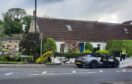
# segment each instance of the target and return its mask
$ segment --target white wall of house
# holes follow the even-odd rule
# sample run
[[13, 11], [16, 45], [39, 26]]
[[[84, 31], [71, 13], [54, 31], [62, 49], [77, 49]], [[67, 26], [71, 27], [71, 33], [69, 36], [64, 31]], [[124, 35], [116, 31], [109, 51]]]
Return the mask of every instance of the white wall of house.
[[107, 43], [103, 42], [89, 42], [94, 46], [92, 47], [97, 48], [99, 43], [100, 46], [100, 50], [104, 50], [106, 47]]
[[[94, 48], [97, 48], [99, 44], [100, 46], [100, 50], [104, 50], [105, 49], [107, 44], [104, 42], [90, 42]], [[62, 44], [66, 43], [65, 42], [57, 41], [56, 44], [57, 48], [57, 52], [60, 52], [61, 43]], [[64, 51], [66, 52], [67, 51], [66, 47]], [[85, 43], [87, 42], [82, 42]]]
[[60, 52], [61, 43], [62, 44], [66, 43], [64, 42], [58, 42], [60, 41], [56, 42], [57, 50], [57, 52]]

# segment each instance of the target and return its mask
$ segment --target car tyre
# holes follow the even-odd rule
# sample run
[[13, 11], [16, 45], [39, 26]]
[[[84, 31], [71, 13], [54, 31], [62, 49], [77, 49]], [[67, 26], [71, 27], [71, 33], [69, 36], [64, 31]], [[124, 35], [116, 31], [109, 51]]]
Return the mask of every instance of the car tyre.
[[90, 68], [94, 68], [92, 69], [97, 68], [98, 64], [97, 61], [92, 61], [90, 64]]
[[114, 64], [113, 63], [113, 68], [118, 68], [120, 63], [118, 63], [120, 62], [116, 60]]

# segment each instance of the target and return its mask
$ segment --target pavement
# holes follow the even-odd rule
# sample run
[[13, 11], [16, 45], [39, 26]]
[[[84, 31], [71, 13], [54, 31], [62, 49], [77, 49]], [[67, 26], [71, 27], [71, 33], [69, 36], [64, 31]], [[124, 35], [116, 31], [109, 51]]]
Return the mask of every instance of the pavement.
[[40, 67], [34, 68], [36, 67], [31, 67], [25, 68], [27, 67], [8, 68], [9, 67], [0, 68], [0, 84], [132, 84], [132, 69], [110, 68], [99, 68], [95, 69], [85, 68], [77, 68], [75, 65], [69, 64], [65, 65], [44, 65], [44, 67]]

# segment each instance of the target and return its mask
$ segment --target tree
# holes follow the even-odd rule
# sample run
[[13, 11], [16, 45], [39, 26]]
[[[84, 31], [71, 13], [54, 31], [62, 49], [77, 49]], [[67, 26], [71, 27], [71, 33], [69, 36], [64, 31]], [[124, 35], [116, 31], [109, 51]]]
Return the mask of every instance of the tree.
[[10, 15], [12, 19], [15, 20], [20, 20], [25, 16], [27, 15], [25, 10], [20, 8], [12, 8], [8, 10], [9, 17]]
[[26, 14], [25, 10], [20, 8], [14, 8], [10, 9], [4, 14], [3, 15], [4, 22], [5, 34], [18, 34], [23, 32], [22, 25], [23, 20], [22, 19]]
[[32, 16], [26, 16], [21, 19], [23, 19], [23, 23], [25, 26], [25, 30], [24, 28], [25, 33], [28, 33], [30, 27], [31, 19], [32, 21]]
[[37, 55], [40, 51], [40, 42], [39, 33], [29, 33], [24, 35], [22, 40], [21, 40], [19, 44], [20, 48], [23, 53], [23, 54], [36, 56], [36, 53]]
[[3, 37], [4, 35], [3, 21], [1, 19], [0, 21], [0, 37]]
[[53, 38], [46, 38], [48, 39], [44, 39], [43, 42], [43, 50], [44, 52], [51, 51], [56, 52], [57, 49], [55, 41]]

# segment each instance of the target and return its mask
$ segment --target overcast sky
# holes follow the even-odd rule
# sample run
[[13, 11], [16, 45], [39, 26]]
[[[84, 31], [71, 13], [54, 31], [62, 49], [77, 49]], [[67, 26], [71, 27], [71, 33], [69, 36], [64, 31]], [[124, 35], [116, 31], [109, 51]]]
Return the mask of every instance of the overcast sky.
[[[109, 22], [118, 23], [116, 22], [121, 22], [129, 20], [132, 20], [132, 0], [38, 0], [38, 16], [44, 17], [42, 16], [46, 15], [51, 16], [55, 18], [73, 19], [82, 20], [98, 21]], [[34, 10], [34, 0], [0, 0], [0, 17], [2, 17], [2, 13], [5, 13], [8, 9], [12, 8], [16, 8], [16, 7], [25, 9], [26, 10], [28, 14], [32, 15], [32, 11]]]

